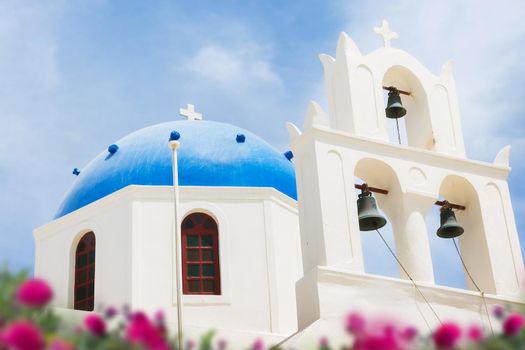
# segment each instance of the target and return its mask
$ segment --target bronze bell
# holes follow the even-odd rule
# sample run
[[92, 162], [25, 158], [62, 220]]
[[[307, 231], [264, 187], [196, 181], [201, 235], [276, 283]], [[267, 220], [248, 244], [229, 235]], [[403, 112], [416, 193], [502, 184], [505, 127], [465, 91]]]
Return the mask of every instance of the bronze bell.
[[387, 106], [385, 110], [387, 118], [395, 119], [403, 117], [407, 112], [403, 106], [401, 100], [399, 92], [395, 88], [391, 88], [388, 94], [388, 99]]
[[365, 184], [361, 194], [359, 194], [357, 202], [358, 211], [359, 227], [361, 231], [369, 231], [378, 229], [386, 225], [387, 219], [379, 213], [375, 198], [373, 197], [371, 192], [368, 191]]
[[455, 214], [450, 207], [445, 205], [441, 209], [440, 214], [440, 218], [441, 224], [437, 231], [437, 236], [444, 238], [454, 238], [459, 236], [463, 234], [464, 230], [458, 223], [456, 219]]

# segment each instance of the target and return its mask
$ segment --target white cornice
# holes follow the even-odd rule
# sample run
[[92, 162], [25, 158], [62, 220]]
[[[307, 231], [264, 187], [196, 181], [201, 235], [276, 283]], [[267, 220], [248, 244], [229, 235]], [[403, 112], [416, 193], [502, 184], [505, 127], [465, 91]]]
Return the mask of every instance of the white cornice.
[[[90, 219], [97, 214], [109, 207], [130, 203], [137, 201], [171, 201], [173, 197], [172, 186], [152, 186], [130, 185], [64, 216], [54, 220], [33, 230], [34, 237], [39, 236], [45, 232], [56, 231], [74, 224]], [[202, 200], [226, 202], [241, 202], [262, 201], [269, 200], [280, 206], [297, 214], [297, 201], [270, 187], [246, 187], [180, 186], [180, 203], [185, 203], [197, 200], [202, 201]]]
[[353, 149], [370, 153], [405, 160], [410, 160], [418, 163], [432, 166], [438, 164], [442, 167], [458, 170], [478, 175], [489, 176], [498, 179], [506, 179], [511, 169], [507, 166], [462, 158], [446, 154], [408, 146], [379, 141], [375, 139], [358, 136], [345, 132], [321, 126], [315, 126], [310, 129], [306, 130], [294, 140], [293, 149], [297, 151], [304, 146], [307, 142], [312, 140], [334, 144]]

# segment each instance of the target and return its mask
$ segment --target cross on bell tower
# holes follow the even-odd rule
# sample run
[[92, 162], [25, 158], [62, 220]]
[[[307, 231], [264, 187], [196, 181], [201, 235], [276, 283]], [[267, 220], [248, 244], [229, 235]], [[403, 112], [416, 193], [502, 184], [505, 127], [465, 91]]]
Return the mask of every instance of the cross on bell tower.
[[374, 32], [380, 35], [383, 39], [384, 47], [387, 48], [391, 46], [391, 40], [394, 39], [398, 39], [399, 37], [397, 33], [392, 31], [391, 30], [389, 24], [386, 20], [383, 20], [382, 23], [381, 27], [374, 27]]
[[181, 116], [185, 117], [188, 121], [202, 120], [202, 114], [195, 111], [195, 106], [192, 104], [187, 104], [187, 108], [180, 108], [179, 113]]

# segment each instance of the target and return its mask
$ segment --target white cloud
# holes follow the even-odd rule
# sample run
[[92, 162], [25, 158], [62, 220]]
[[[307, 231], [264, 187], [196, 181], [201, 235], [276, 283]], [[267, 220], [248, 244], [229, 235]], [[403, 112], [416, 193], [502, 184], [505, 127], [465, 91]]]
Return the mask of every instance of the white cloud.
[[249, 86], [253, 87], [259, 84], [281, 86], [282, 83], [280, 78], [274, 70], [268, 57], [264, 57], [263, 50], [255, 44], [247, 44], [245, 42], [243, 46], [235, 47], [225, 47], [218, 44], [212, 44], [201, 47], [194, 56], [189, 58], [185, 65], [191, 71], [205, 78], [210, 79], [228, 88], [243, 88]]

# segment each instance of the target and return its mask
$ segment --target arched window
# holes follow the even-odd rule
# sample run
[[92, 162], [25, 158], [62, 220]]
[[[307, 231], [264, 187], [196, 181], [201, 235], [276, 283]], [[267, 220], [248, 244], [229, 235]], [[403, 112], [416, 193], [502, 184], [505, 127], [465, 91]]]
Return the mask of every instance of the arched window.
[[74, 297], [74, 309], [79, 310], [92, 311], [94, 308], [94, 296], [95, 274], [95, 248], [96, 242], [94, 232], [89, 232], [83, 235], [76, 248], [75, 261], [75, 274]]
[[194, 213], [186, 217], [182, 223], [182, 260], [183, 294], [208, 294], [221, 295], [221, 290], [220, 279], [218, 229], [217, 224], [213, 218], [203, 213]]

